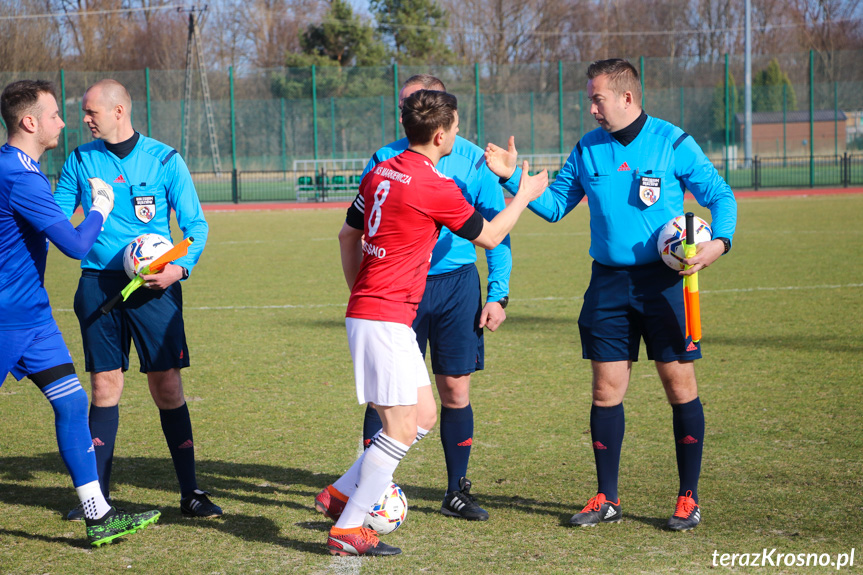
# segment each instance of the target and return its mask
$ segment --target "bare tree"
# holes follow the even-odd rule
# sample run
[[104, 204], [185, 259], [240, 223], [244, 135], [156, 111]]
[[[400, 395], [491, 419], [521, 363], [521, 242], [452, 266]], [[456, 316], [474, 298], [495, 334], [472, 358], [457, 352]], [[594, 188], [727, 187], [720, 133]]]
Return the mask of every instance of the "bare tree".
[[533, 34], [541, 20], [542, 8], [552, 0], [445, 0], [442, 4], [451, 16], [451, 28], [454, 51], [467, 62], [484, 62], [490, 64], [495, 74], [504, 64], [523, 62], [529, 47], [535, 39]]
[[694, 37], [690, 54], [704, 61], [720, 62], [724, 54], [734, 52], [738, 46], [742, 46], [744, 33], [740, 26], [743, 21], [743, 8], [742, 3], [735, 0], [695, 0], [687, 13], [687, 28], [700, 31]]
[[230, 0], [214, 8], [208, 32], [214, 39], [213, 48], [219, 53], [217, 57], [222, 66], [232, 65], [236, 67], [270, 68], [283, 66], [286, 53], [301, 51], [299, 37], [310, 22], [320, 21], [328, 4], [323, 0], [254, 0], [250, 1]]
[[752, 19], [753, 41], [753, 50], [755, 54], [773, 55], [797, 51], [801, 48], [796, 42], [794, 30], [795, 22], [788, 8], [788, 0], [757, 0], [753, 2]]
[[56, 19], [59, 27], [58, 36], [63, 42], [63, 64], [66, 68], [82, 70], [125, 70], [146, 67], [167, 68], [179, 66], [173, 52], [185, 44], [185, 29], [180, 18], [170, 6], [170, 0], [43, 0], [47, 9], [58, 15]]
[[797, 28], [799, 43], [802, 48], [815, 50], [829, 80], [836, 81], [844, 72], [836, 63], [834, 56], [838, 51], [863, 48], [863, 20], [861, 16], [861, 0], [793, 0], [792, 5], [792, 20], [798, 24]]
[[[489, 74], [500, 86], [510, 80], [509, 67], [526, 63], [539, 64], [539, 85], [543, 90], [552, 76], [546, 73], [556, 61], [589, 61], [613, 56], [659, 58], [690, 57], [705, 65], [718, 66], [724, 54], [743, 54], [743, 4], [738, 0], [437, 0], [449, 15], [449, 25], [439, 30], [462, 63], [486, 63]], [[60, 67], [73, 70], [180, 69], [185, 65], [187, 14], [170, 8], [177, 0], [0, 0], [0, 32], [5, 40], [0, 47], [0, 70], [55, 70]], [[330, 3], [326, 0], [217, 0], [210, 5], [202, 32], [207, 68], [223, 70], [232, 65], [237, 70], [281, 67], [287, 54], [302, 52], [300, 35], [323, 18]], [[772, 55], [818, 51], [819, 64], [833, 80], [848, 65], [835, 62], [834, 53], [863, 48], [863, 0], [753, 0], [753, 45], [756, 54]]]
[[56, 21], [49, 17], [33, 17], [47, 13], [47, 6], [38, 0], [0, 0], [0, 14], [3, 18], [0, 22], [0, 71], [8, 72], [13, 71], [54, 71], [61, 67], [62, 55], [62, 47]]
[[147, 14], [137, 22], [138, 26], [131, 26], [126, 30], [124, 35], [129, 46], [140, 47], [137, 49], [124, 51], [121, 58], [117, 60], [117, 64], [123, 69], [139, 69], [148, 67], [156, 69], [181, 69], [185, 64], [184, 58], [187, 44], [187, 20], [175, 11], [161, 11]]
[[[120, 0], [57, 0], [52, 5], [65, 15], [62, 19], [64, 30], [68, 35], [70, 45], [65, 56], [66, 65], [79, 69], [98, 70], [113, 69], [112, 61], [122, 47], [117, 40], [119, 33], [123, 33], [129, 19], [122, 14], [123, 7]], [[96, 15], [90, 16], [86, 12], [100, 12]]]

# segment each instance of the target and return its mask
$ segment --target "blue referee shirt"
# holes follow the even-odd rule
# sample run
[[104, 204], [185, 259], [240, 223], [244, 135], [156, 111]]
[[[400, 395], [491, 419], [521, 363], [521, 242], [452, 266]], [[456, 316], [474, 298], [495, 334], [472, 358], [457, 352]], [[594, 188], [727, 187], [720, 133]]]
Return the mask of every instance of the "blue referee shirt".
[[141, 135], [132, 152], [122, 160], [106, 149], [104, 142], [97, 140], [80, 146], [67, 159], [62, 170], [55, 195], [56, 200], [68, 218], [80, 204], [86, 214], [90, 212], [91, 196], [88, 178], [99, 177], [113, 187], [115, 198], [114, 208], [93, 248], [82, 261], [82, 268], [100, 270], [123, 270], [123, 250], [134, 239], [143, 233], [155, 233], [171, 239], [170, 216], [173, 209], [184, 238], [194, 237], [195, 241], [190, 247], [187, 255], [173, 262], [191, 272], [205, 246], [208, 234], [208, 227], [187, 166], [178, 153], [170, 147], [155, 140]]
[[[671, 219], [684, 213], [684, 190], [688, 188], [699, 204], [711, 210], [713, 237], [733, 238], [737, 217], [737, 205], [732, 191], [691, 136], [668, 122], [649, 116], [641, 131], [633, 141], [624, 146], [600, 127], [585, 135], [575, 147], [555, 180], [540, 197], [529, 204], [530, 209], [541, 217], [551, 222], [559, 221], [586, 196], [589, 204], [591, 237], [590, 256], [601, 264], [618, 267], [647, 264], [661, 260], [657, 247], [657, 238], [663, 226]], [[651, 206], [642, 200], [640, 193], [642, 177], [660, 181], [657, 200]], [[503, 187], [514, 194], [517, 190], [522, 171], [519, 167]]]
[[[506, 207], [499, 179], [486, 167], [483, 149], [457, 135], [451, 155], [442, 158], [436, 166], [437, 170], [456, 182], [468, 202], [472, 205], [489, 221]], [[437, 275], [450, 272], [460, 267], [477, 261], [476, 248], [471, 242], [453, 234], [449, 229], [443, 226], [432, 254], [431, 266], [428, 275]], [[486, 251], [488, 270], [488, 288], [487, 301], [497, 301], [509, 294], [509, 280], [512, 268], [512, 257], [509, 235], [495, 249]], [[407, 139], [403, 138], [378, 150], [365, 168], [363, 178], [376, 165], [405, 151], [408, 147]]]

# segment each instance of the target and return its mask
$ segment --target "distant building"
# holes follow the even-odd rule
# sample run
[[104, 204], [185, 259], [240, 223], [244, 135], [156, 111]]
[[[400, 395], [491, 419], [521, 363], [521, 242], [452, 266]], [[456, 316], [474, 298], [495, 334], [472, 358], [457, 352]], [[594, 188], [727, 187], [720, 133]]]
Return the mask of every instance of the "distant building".
[[[789, 111], [785, 113], [784, 126], [784, 145], [783, 141], [783, 112], [752, 112], [752, 148], [754, 156], [781, 157], [786, 150], [788, 156], [810, 155], [810, 123], [809, 110], [805, 111]], [[825, 110], [815, 110], [814, 115], [814, 155], [831, 155], [835, 153], [837, 142], [840, 155], [846, 149], [846, 115], [843, 111]], [[735, 114], [738, 143], [741, 150], [744, 146], [744, 113]]]

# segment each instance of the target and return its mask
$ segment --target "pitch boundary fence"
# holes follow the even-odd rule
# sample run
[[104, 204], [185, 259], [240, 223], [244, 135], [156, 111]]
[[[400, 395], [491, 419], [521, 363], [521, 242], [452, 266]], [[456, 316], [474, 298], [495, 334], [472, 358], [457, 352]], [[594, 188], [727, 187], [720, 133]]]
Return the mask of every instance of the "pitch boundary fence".
[[[321, 202], [350, 201], [356, 195], [366, 160], [352, 160], [328, 166], [323, 162], [298, 165], [291, 171], [243, 171], [237, 170], [219, 175], [208, 172], [192, 172], [200, 200], [206, 203], [224, 202], [241, 203], [276, 201]], [[817, 156], [807, 158], [755, 157], [749, 166], [738, 160], [712, 160], [716, 168], [734, 190], [758, 190], [770, 188], [803, 188], [863, 186], [863, 154], [846, 154], [841, 155]], [[532, 173], [548, 168], [551, 181], [556, 178], [569, 154], [520, 155], [530, 163]]]

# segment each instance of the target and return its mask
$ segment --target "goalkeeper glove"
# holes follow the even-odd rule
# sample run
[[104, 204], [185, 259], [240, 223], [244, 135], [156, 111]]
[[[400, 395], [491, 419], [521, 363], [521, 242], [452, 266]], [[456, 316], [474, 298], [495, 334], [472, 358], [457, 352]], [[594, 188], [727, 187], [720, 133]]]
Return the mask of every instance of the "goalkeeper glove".
[[91, 210], [95, 210], [103, 215], [103, 222], [106, 221], [114, 206], [114, 197], [113, 188], [108, 184], [99, 178], [89, 178], [88, 181], [91, 187]]

